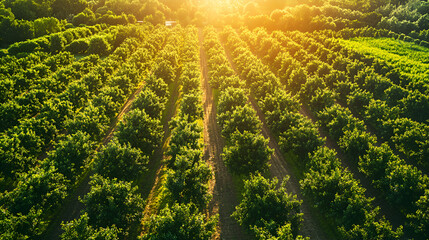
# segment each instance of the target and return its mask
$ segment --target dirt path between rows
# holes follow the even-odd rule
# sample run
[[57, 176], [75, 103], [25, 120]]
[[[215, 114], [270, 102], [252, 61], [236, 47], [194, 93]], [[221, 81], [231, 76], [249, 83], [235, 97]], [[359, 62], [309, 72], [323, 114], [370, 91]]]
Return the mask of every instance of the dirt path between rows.
[[[89, 182], [91, 177], [94, 173], [93, 169], [85, 175], [77, 187], [65, 201], [62, 206], [58, 211], [58, 213], [51, 222], [50, 225], [44, 234], [43, 234], [41, 239], [48, 239], [53, 240], [60, 239], [60, 236], [63, 231], [61, 228], [61, 222], [66, 222], [70, 221], [79, 217], [81, 211], [84, 207], [84, 204], [79, 201], [79, 196], [81, 198], [89, 192], [90, 188]], [[118, 115], [116, 116], [115, 120], [111, 123], [110, 127], [102, 141], [102, 146], [107, 145], [113, 137], [113, 135], [117, 128], [119, 122], [123, 117], [126, 113], [130, 111], [131, 104], [141, 91], [144, 85], [145, 84], [141, 84], [126, 101]], [[101, 146], [96, 149], [96, 153], [98, 152]]]
[[210, 190], [213, 197], [209, 204], [209, 215], [219, 214], [219, 221], [216, 233], [214, 239], [238, 239], [240, 240], [251, 239], [251, 237], [231, 216], [238, 204], [238, 200], [239, 194], [236, 188], [231, 174], [228, 170], [223, 161], [221, 154], [224, 144], [221, 134], [221, 131], [216, 119], [217, 108], [214, 102], [213, 92], [208, 82], [208, 78], [207, 59], [205, 51], [202, 45], [203, 39], [201, 28], [199, 32], [200, 52], [200, 62], [201, 70], [203, 75], [201, 81], [203, 92], [204, 114], [204, 141], [205, 145], [204, 154], [204, 158], [210, 165], [214, 173], [214, 177], [210, 183]]

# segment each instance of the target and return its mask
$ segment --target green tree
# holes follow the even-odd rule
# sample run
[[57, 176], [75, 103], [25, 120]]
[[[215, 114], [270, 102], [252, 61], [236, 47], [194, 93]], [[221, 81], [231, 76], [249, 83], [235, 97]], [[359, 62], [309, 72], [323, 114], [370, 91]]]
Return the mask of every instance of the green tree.
[[116, 141], [111, 141], [108, 145], [103, 148], [97, 155], [96, 159], [97, 165], [96, 169], [99, 174], [105, 177], [112, 178], [116, 178], [127, 181], [131, 181], [136, 179], [146, 169], [145, 167], [149, 161], [149, 157], [143, 154], [140, 150], [136, 148], [132, 148], [129, 143], [127, 144], [121, 144]]
[[73, 17], [72, 22], [74, 26], [78, 26], [82, 24], [89, 25], [91, 25], [95, 23], [96, 17], [95, 15], [90, 9], [86, 8], [86, 9]]
[[85, 167], [89, 159], [93, 152], [93, 143], [89, 140], [90, 136], [86, 133], [79, 131], [71, 135], [69, 135], [64, 139], [59, 141], [56, 145], [53, 151], [49, 152], [48, 157], [45, 163], [47, 165], [51, 165], [55, 166], [58, 170], [58, 172], [62, 173], [66, 178], [72, 180], [72, 181], [76, 180], [79, 175], [82, 171], [82, 168]]
[[33, 207], [28, 214], [20, 214], [16, 215], [9, 212], [7, 208], [0, 207], [0, 229], [3, 231], [0, 231], [0, 238], [3, 239], [25, 240], [30, 238], [41, 233], [41, 230], [45, 228], [46, 224], [41, 220], [42, 209], [35, 210]]
[[253, 134], [249, 132], [245, 131], [241, 133], [237, 131], [231, 135], [231, 144], [225, 147], [222, 156], [225, 162], [233, 172], [240, 174], [248, 174], [254, 172], [259, 171], [263, 172], [268, 169], [268, 162], [271, 157], [273, 150], [268, 147], [268, 140], [261, 135], [257, 134]]
[[152, 216], [150, 221], [148, 221], [145, 225], [147, 232], [142, 235], [142, 240], [180, 239], [199, 240], [210, 240], [215, 230], [217, 220], [217, 216], [215, 216], [208, 218], [203, 214], [198, 212], [195, 206], [191, 204], [174, 204], [173, 206], [162, 209], [159, 215]]
[[57, 18], [51, 17], [46, 17], [44, 18], [40, 18], [35, 20], [34, 23], [34, 33], [35, 37], [37, 37], [44, 36], [44, 35], [58, 32], [61, 30], [61, 26], [59, 21]]
[[429, 182], [427, 176], [422, 174], [416, 167], [406, 164], [402, 161], [392, 161], [388, 163], [386, 168], [387, 175], [385, 179], [381, 182], [382, 188], [386, 190], [387, 196], [386, 196], [389, 202], [396, 206], [402, 207], [406, 209], [412, 208], [414, 203], [423, 195], [426, 188]]
[[71, 134], [81, 131], [87, 133], [90, 137], [90, 139], [94, 141], [99, 140], [107, 129], [109, 121], [109, 119], [104, 113], [102, 108], [94, 106], [93, 104], [90, 104], [76, 115], [73, 119], [67, 120], [65, 124]]
[[63, 199], [67, 196], [67, 184], [69, 183], [67, 179], [53, 167], [46, 169], [37, 167], [21, 175], [18, 181], [18, 183], [15, 189], [5, 195], [5, 199], [9, 206], [8, 210], [16, 214], [17, 213], [28, 214], [32, 209], [36, 210], [42, 209], [45, 211], [53, 211], [61, 204]]
[[377, 141], [376, 137], [372, 135], [367, 132], [358, 130], [359, 129], [355, 129], [351, 131], [345, 131], [343, 136], [339, 140], [338, 144], [341, 149], [348, 157], [354, 161], [357, 161], [358, 159], [366, 154], [371, 145], [376, 145]]
[[194, 121], [197, 119], [202, 118], [203, 115], [203, 111], [201, 101], [199, 94], [195, 93], [190, 93], [186, 94], [182, 97], [182, 101], [180, 105], [181, 114], [183, 114], [188, 115], [189, 119], [189, 121]]
[[144, 154], [151, 155], [155, 149], [160, 146], [163, 135], [163, 130], [159, 119], [153, 119], [147, 114], [145, 112], [138, 109], [134, 109], [127, 114], [119, 125], [116, 135], [120, 143], [130, 143], [132, 147], [139, 148]]
[[359, 166], [361, 171], [370, 179], [372, 179], [373, 184], [377, 187], [380, 187], [381, 180], [385, 178], [387, 173], [386, 171], [386, 167], [389, 162], [399, 161], [399, 157], [396, 156], [387, 144], [388, 143], [383, 143], [380, 147], [370, 144], [366, 154], [363, 156], [359, 156]]
[[167, 84], [174, 82], [174, 81], [176, 78], [176, 71], [174, 67], [166, 60], [162, 60], [164, 61], [159, 62], [156, 67], [154, 71], [154, 75], [156, 78], [160, 78], [164, 80]]
[[144, 202], [140, 195], [137, 191], [137, 187], [132, 187], [130, 182], [119, 181], [115, 179], [104, 178], [99, 175], [94, 175], [91, 179], [90, 183], [91, 187], [90, 192], [81, 200], [86, 206], [85, 211], [88, 215], [89, 219], [89, 224], [95, 228], [103, 227], [104, 228], [114, 225], [126, 232], [132, 224], [137, 223], [141, 219], [144, 208]]
[[239, 106], [244, 107], [244, 106], [248, 100], [247, 94], [246, 90], [238, 88], [232, 88], [230, 87], [221, 92], [219, 97], [218, 104], [218, 110], [220, 113], [231, 112], [237, 107]]
[[89, 223], [89, 218], [87, 213], [83, 213], [79, 219], [75, 219], [69, 222], [61, 224], [64, 231], [61, 235], [61, 240], [119, 240], [118, 236], [119, 230], [114, 226], [103, 228], [102, 227], [94, 229]]
[[293, 126], [288, 130], [279, 134], [279, 144], [283, 151], [287, 152], [291, 151], [295, 154], [302, 160], [307, 160], [309, 152], [311, 153], [324, 144], [324, 138], [320, 137], [317, 127], [312, 124], [311, 121], [302, 120], [295, 126]]
[[303, 219], [303, 215], [300, 210], [301, 201], [297, 200], [297, 197], [288, 193], [286, 189], [287, 176], [279, 188], [277, 187], [278, 183], [277, 177], [270, 181], [259, 174], [257, 175], [252, 175], [249, 180], [245, 180], [242, 200], [232, 215], [239, 223], [249, 229], [262, 228], [267, 230], [272, 236], [276, 236], [281, 228], [286, 224], [290, 224], [291, 232], [296, 237]]
[[70, 52], [74, 54], [82, 54], [86, 52], [88, 50], [89, 46], [89, 41], [86, 39], [78, 39], [65, 46], [65, 50]]
[[89, 43], [88, 52], [90, 54], [97, 54], [101, 56], [107, 55], [110, 51], [111, 50], [111, 46], [106, 39], [106, 37], [102, 36], [96, 36], [92, 38], [91, 38]]
[[54, 0], [51, 5], [53, 14], [56, 17], [60, 19], [64, 19], [70, 16], [70, 15], [77, 14], [81, 12], [86, 8], [88, 4], [87, 1], [83, 0]]
[[168, 169], [165, 186], [168, 191], [170, 199], [175, 203], [193, 203], [200, 209], [204, 209], [209, 201], [211, 197], [208, 191], [208, 182], [212, 176], [209, 166], [201, 160], [201, 153], [197, 159], [191, 154], [185, 152], [180, 155], [178, 155], [174, 164], [173, 169]]
[[243, 134], [244, 130], [254, 134], [258, 134], [261, 129], [261, 123], [259, 119], [256, 114], [256, 111], [248, 105], [243, 106], [245, 107], [238, 107], [233, 111], [229, 114], [229, 118], [226, 119], [223, 125], [221, 125], [222, 129], [222, 135], [229, 140], [229, 139], [234, 132], [238, 131]]
[[141, 110], [143, 110], [152, 118], [157, 119], [155, 118], [160, 119], [165, 108], [165, 99], [161, 98], [161, 96], [158, 96], [155, 92], [148, 88], [144, 88], [142, 92], [141, 91], [135, 100], [134, 100], [132, 105], [132, 109], [136, 109], [137, 108]]
[[145, 80], [146, 82], [145, 88], [152, 90], [161, 100], [162, 102], [166, 103], [168, 99], [170, 93], [169, 92], [168, 86], [164, 80], [156, 77], [152, 75]]
[[52, 54], [58, 53], [63, 50], [67, 42], [67, 41], [64, 36], [60, 33], [58, 33], [50, 35], [50, 50]]
[[202, 129], [198, 122], [193, 122], [189, 123], [186, 118], [178, 117], [173, 119], [170, 123], [170, 128], [172, 129], [171, 134], [171, 138], [169, 142], [169, 147], [166, 153], [172, 157], [167, 162], [169, 168], [173, 168], [176, 157], [185, 147], [187, 151], [197, 150], [201, 150], [201, 143], [198, 141], [201, 137]]
[[413, 229], [416, 239], [421, 238], [421, 239], [425, 239], [429, 238], [429, 190], [427, 189], [426, 188], [424, 195], [422, 195], [416, 203], [417, 209], [416, 211], [412, 213], [407, 215], [407, 219], [409, 219], [410, 223], [410, 227]]

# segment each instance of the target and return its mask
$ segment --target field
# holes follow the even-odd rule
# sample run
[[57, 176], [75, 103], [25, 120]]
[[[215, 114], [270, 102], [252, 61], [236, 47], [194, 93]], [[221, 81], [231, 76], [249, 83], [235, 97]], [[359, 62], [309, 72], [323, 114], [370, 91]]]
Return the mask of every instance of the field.
[[429, 239], [429, 55], [429, 3], [425, 1], [372, 1], [368, 0], [292, 1], [261, 0], [247, 1], [196, 1], [144, 0], [68, 1], [0, 0], [0, 166], [0, 239], [58, 239], [67, 240], [90, 239], [348, 239]]

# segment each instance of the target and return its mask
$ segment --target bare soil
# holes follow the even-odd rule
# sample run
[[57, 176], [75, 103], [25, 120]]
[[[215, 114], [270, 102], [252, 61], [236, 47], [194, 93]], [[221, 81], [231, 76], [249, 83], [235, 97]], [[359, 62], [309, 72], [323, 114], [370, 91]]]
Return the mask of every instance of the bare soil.
[[214, 177], [210, 183], [210, 189], [213, 197], [209, 204], [209, 214], [214, 215], [219, 214], [219, 221], [216, 233], [214, 239], [250, 239], [252, 238], [231, 216], [238, 204], [239, 194], [237, 190], [231, 174], [225, 165], [221, 155], [224, 145], [220, 127], [217, 122], [216, 118], [217, 108], [214, 102], [213, 92], [208, 82], [208, 78], [207, 59], [206, 54], [202, 45], [203, 38], [201, 28], [199, 33], [200, 45], [200, 64], [203, 75], [201, 81], [203, 91], [204, 113], [204, 139], [205, 145], [204, 154], [204, 158], [210, 165], [214, 173]]

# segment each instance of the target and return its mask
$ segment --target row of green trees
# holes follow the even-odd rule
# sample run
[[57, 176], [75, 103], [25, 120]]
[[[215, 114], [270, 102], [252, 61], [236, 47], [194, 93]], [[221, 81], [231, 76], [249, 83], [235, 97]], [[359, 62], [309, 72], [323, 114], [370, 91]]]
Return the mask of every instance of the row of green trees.
[[[320, 125], [326, 129], [332, 139], [338, 142], [339, 148], [347, 157], [347, 159], [358, 165], [358, 169], [372, 181], [373, 188], [379, 189], [384, 193], [380, 196], [387, 200], [390, 204], [403, 209], [405, 213], [415, 211], [414, 204], [424, 193], [427, 185], [427, 177], [415, 168], [407, 164], [393, 153], [387, 145], [378, 146], [376, 138], [367, 132], [366, 128], [363, 122], [353, 117], [353, 114], [347, 109], [335, 103], [334, 99], [336, 94], [329, 89], [329, 78], [322, 74], [315, 78], [308, 78], [304, 72], [295, 91], [302, 103], [308, 105], [316, 116]], [[317, 72], [312, 72], [312, 61], [301, 61], [301, 64], [307, 68], [307, 72], [312, 73], [317, 75]], [[345, 94], [349, 106], [353, 106], [353, 103], [358, 103], [359, 98], [350, 98]], [[413, 236], [422, 236], [422, 230], [418, 233], [409, 233]], [[290, 77], [293, 79], [295, 75], [293, 70]], [[302, 43], [311, 46], [307, 41]], [[361, 110], [357, 106], [354, 111]], [[343, 74], [350, 75], [352, 71]], [[319, 68], [321, 74], [323, 67]], [[259, 39], [264, 39], [261, 35]], [[337, 101], [341, 101], [341, 96]], [[269, 39], [267, 35], [265, 39]], [[286, 51], [285, 47], [282, 51]], [[311, 51], [307, 53], [311, 55]]]
[[201, 98], [198, 36], [196, 27], [176, 28], [177, 34], [168, 50], [168, 55], [177, 54], [177, 61], [170, 63], [172, 68], [177, 70], [173, 72], [177, 77], [173, 79], [179, 90], [179, 102], [178, 111], [175, 118], [170, 122], [171, 136], [166, 154], [167, 154], [165, 180], [162, 184], [163, 192], [159, 196], [161, 204], [157, 208], [158, 213], [153, 215], [144, 224], [142, 239], [163, 239], [167, 236], [178, 239], [211, 239], [217, 225], [217, 216], [206, 216], [205, 210], [211, 198], [209, 191], [209, 181], [212, 176], [212, 171], [206, 162], [202, 159], [203, 151], [202, 117], [203, 117]]
[[20, 53], [31, 53], [37, 51], [41, 51], [53, 53], [57, 53], [64, 50], [65, 46], [70, 43], [74, 40], [91, 36], [107, 28], [107, 25], [97, 25], [89, 28], [85, 27], [67, 29], [67, 30], [60, 32], [51, 34], [33, 39], [22, 41], [20, 41], [10, 45], [8, 48], [8, 54], [16, 55]]
[[221, 90], [218, 102], [218, 121], [222, 128], [222, 134], [227, 141], [223, 156], [231, 170], [244, 176], [250, 174], [250, 178], [244, 181], [244, 186], [242, 194], [242, 200], [232, 215], [239, 223], [252, 232], [257, 239], [302, 239], [298, 232], [303, 219], [300, 210], [301, 203], [295, 196], [288, 194], [285, 185], [288, 179], [284, 180], [282, 186], [278, 188], [277, 179], [269, 180], [261, 176], [259, 172], [266, 171], [272, 150], [267, 147], [267, 140], [261, 136], [261, 123], [253, 109], [248, 103], [248, 91], [244, 89], [244, 84], [235, 74], [229, 64], [222, 46], [213, 28], [206, 28], [204, 32], [205, 36], [204, 46], [208, 55], [210, 85]]
[[[240, 42], [236, 43], [246, 47], [241, 51], [235, 51], [233, 55], [239, 56], [234, 60], [251, 59], [251, 65], [261, 70], [248, 81], [253, 84], [259, 81], [259, 85], [267, 85], [268, 80], [277, 86], [272, 92], [267, 91], [259, 100], [260, 105], [269, 125], [279, 138], [283, 151], [291, 153], [297, 157], [299, 164], [305, 173], [304, 178], [300, 181], [303, 192], [315, 202], [315, 207], [326, 213], [337, 227], [338, 231], [342, 238], [353, 239], [373, 239], [378, 237], [382, 239], [384, 235], [391, 238], [399, 238], [402, 233], [402, 228], [393, 231], [389, 222], [383, 218], [378, 221], [378, 209], [371, 204], [372, 199], [365, 197], [365, 190], [339, 162], [334, 153], [332, 157], [336, 160], [335, 168], [330, 167], [332, 163], [323, 161], [318, 158], [313, 159], [312, 155], [320, 151], [325, 140], [320, 137], [317, 126], [298, 113], [299, 105], [298, 99], [305, 98], [306, 94], [297, 94], [297, 98], [292, 98], [289, 94], [285, 93], [278, 77], [268, 78], [273, 73], [267, 69], [263, 63], [250, 52], [245, 44], [232, 29], [227, 29], [225, 34], [228, 42]], [[266, 39], [261, 38], [260, 43], [268, 44]], [[276, 97], [270, 97], [271, 93]], [[246, 33], [245, 38], [250, 35]]]

